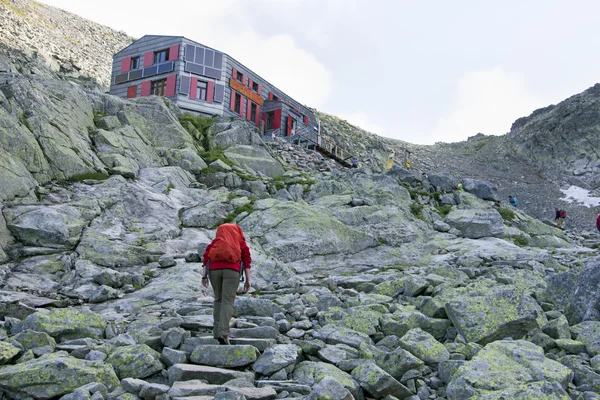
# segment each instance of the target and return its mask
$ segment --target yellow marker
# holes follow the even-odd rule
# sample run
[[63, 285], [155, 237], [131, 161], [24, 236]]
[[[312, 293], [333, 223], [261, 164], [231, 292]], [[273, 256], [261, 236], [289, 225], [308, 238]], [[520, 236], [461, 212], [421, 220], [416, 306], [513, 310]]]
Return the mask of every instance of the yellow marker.
[[410, 169], [411, 166], [411, 162], [409, 158], [406, 162], [406, 165], [407, 169]]

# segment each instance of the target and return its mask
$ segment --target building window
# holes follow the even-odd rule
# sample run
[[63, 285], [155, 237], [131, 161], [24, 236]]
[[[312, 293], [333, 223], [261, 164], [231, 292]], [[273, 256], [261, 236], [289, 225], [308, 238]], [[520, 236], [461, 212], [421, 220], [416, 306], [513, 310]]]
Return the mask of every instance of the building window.
[[166, 79], [162, 79], [160, 80], [152, 81], [151, 84], [151, 95], [163, 96], [165, 95], [166, 83]]
[[252, 90], [256, 92], [258, 92], [258, 86], [259, 86], [257, 82], [253, 82], [252, 86]]
[[132, 57], [131, 59], [130, 66], [130, 70], [134, 70], [139, 68], [140, 64], [140, 57]]
[[282, 100], [278, 97], [274, 95], [273, 96], [273, 101], [279, 101]]
[[266, 127], [265, 129], [269, 130], [274, 129], [274, 127], [275, 117], [274, 112], [271, 112], [267, 113], [266, 123]]
[[163, 50], [154, 52], [154, 64], [156, 64], [164, 62], [168, 60], [169, 56], [169, 49], [167, 49]]
[[256, 122], [257, 106], [255, 103], [251, 103], [251, 109], [250, 116], [250, 120], [254, 122], [255, 120]]
[[196, 92], [196, 98], [201, 100], [206, 101], [207, 91], [207, 83], [202, 81], [198, 81]]
[[239, 71], [237, 71], [236, 78], [239, 82], [243, 83], [243, 74]]
[[236, 92], [235, 94], [234, 107], [234, 111], [239, 114], [241, 109], [241, 96], [240, 94]]

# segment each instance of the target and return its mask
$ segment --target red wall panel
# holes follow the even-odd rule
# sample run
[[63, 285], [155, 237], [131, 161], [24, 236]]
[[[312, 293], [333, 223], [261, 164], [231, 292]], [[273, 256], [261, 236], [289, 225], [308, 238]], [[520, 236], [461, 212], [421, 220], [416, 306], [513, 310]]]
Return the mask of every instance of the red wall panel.
[[154, 61], [154, 53], [153, 51], [149, 51], [149, 52], [144, 53], [144, 67], [147, 67], [153, 65]]
[[137, 85], [133, 85], [135, 86], [129, 86], [127, 90], [127, 98], [135, 98], [137, 94]]
[[258, 84], [258, 93], [262, 98], [262, 85], [260, 84]]
[[234, 111], [235, 109], [235, 97], [236, 93], [234, 90], [230, 90], [230, 111]]
[[232, 69], [232, 75], [233, 79], [237, 79], [237, 70], [234, 66]]
[[165, 95], [166, 97], [170, 97], [175, 95], [175, 91], [176, 79], [177, 76], [178, 75], [175, 74], [167, 76], [166, 80]]
[[304, 116], [304, 122], [307, 127], [309, 124], [309, 118], [308, 116]]
[[143, 81], [141, 85], [141, 91], [140, 96], [148, 96], [150, 95], [151, 87], [151, 81]]
[[206, 101], [210, 103], [214, 102], [213, 101], [214, 93], [214, 83], [213, 81], [209, 81], [207, 85], [207, 92]]
[[171, 46], [169, 50], [169, 56], [168, 60], [171, 61], [178, 60], [179, 58], [179, 44], [177, 44], [172, 46]]
[[131, 57], [125, 57], [122, 59], [121, 68], [121, 72], [128, 72], [130, 69], [131, 61]]
[[248, 82], [248, 86], [252, 91], [253, 85], [253, 80], [250, 78], [249, 78]]
[[273, 129], [279, 129], [281, 126], [282, 109], [277, 109], [275, 110], [274, 111], [274, 124]]
[[246, 118], [247, 120], [251, 120], [251, 107], [252, 103], [249, 99], [245, 102], [247, 103], [246, 108]]
[[268, 100], [272, 101], [273, 99], [273, 94], [274, 93], [270, 92], [269, 91]]
[[198, 79], [194, 77], [192, 77], [190, 81], [190, 92], [189, 97], [192, 99], [196, 99], [197, 97], [197, 91]]

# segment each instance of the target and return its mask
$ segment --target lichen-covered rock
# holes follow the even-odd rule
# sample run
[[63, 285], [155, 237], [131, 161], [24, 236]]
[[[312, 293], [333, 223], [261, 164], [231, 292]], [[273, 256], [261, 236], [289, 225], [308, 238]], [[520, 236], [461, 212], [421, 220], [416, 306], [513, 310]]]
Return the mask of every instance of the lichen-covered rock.
[[419, 328], [433, 335], [436, 339], [440, 339], [445, 335], [447, 330], [450, 325], [450, 321], [446, 319], [436, 318], [430, 318], [418, 311], [410, 308], [398, 310], [393, 314], [381, 316], [380, 325], [382, 331], [386, 336], [391, 335], [395, 335], [400, 337], [410, 330], [415, 328]]
[[0, 365], [6, 364], [10, 362], [20, 351], [21, 350], [17, 347], [16, 347], [10, 343], [2, 341], [0, 341]]
[[48, 311], [42, 311], [29, 315], [23, 322], [23, 330], [29, 330], [46, 333], [59, 341], [81, 338], [103, 339], [107, 323], [100, 315], [88, 310], [68, 309], [56, 309]]
[[585, 345], [588, 353], [593, 356], [600, 354], [600, 322], [596, 321], [585, 321], [575, 326], [574, 328], [580, 331], [577, 337], [577, 340]]
[[348, 389], [355, 398], [362, 398], [359, 394], [361, 389], [359, 384], [348, 374], [330, 364], [319, 362], [304, 361], [297, 365], [293, 372], [293, 379], [297, 380], [299, 383], [311, 386], [315, 385], [327, 377], [333, 378], [347, 389]]
[[112, 351], [106, 361], [114, 367], [116, 373], [120, 379], [129, 378], [146, 378], [162, 370], [164, 367], [161, 361], [161, 354], [144, 344], [138, 345], [119, 347]]
[[383, 313], [387, 312], [386, 308], [380, 305], [371, 305], [369, 306], [361, 306], [344, 309], [337, 307], [331, 307], [326, 311], [319, 314], [319, 320], [322, 326], [329, 324], [337, 325], [369, 335], [375, 334], [379, 325], [379, 320]]
[[178, 381], [200, 380], [208, 381], [208, 383], [216, 385], [221, 385], [233, 379], [242, 379], [252, 383], [254, 382], [254, 372], [243, 372], [230, 369], [225, 369], [207, 366], [188, 364], [176, 364], [169, 368], [168, 373], [169, 383], [173, 384]]
[[504, 231], [503, 219], [497, 211], [492, 209], [488, 210], [480, 209], [453, 209], [446, 217], [445, 222], [452, 227], [458, 229], [466, 238], [476, 239], [484, 237], [497, 237], [502, 235]]
[[362, 343], [373, 344], [372, 339], [367, 334], [350, 329], [337, 326], [335, 325], [329, 324], [314, 332], [313, 336], [329, 344], [344, 344], [359, 349]]
[[252, 367], [255, 372], [263, 375], [268, 376], [280, 370], [296, 363], [302, 350], [297, 346], [292, 344], [287, 345], [283, 343], [282, 345], [278, 345], [268, 348], [255, 362]]
[[424, 362], [420, 359], [416, 357], [408, 351], [400, 347], [399, 337], [398, 339], [398, 347], [397, 347], [390, 351], [386, 351], [382, 350], [378, 347], [366, 345], [361, 345], [361, 358], [372, 359], [381, 368], [397, 380], [400, 380], [405, 373], [410, 370], [421, 370], [424, 366]]
[[542, 331], [554, 339], [571, 339], [571, 334], [568, 321], [564, 315], [561, 315], [560, 317], [550, 321], [542, 327]]
[[269, 299], [264, 299], [252, 297], [240, 296], [235, 299], [233, 315], [236, 317], [241, 316], [251, 316], [270, 317], [277, 312], [281, 312], [282, 308]]
[[376, 398], [382, 398], [386, 396], [392, 396], [403, 399], [412, 395], [413, 393], [406, 387], [382, 369], [372, 362], [365, 362], [352, 371], [352, 377], [360, 384], [362, 388], [372, 396]]
[[15, 365], [0, 368], [0, 382], [3, 389], [11, 394], [12, 398], [22, 398], [28, 396], [38, 399], [52, 399], [71, 392], [80, 387], [89, 383], [98, 382], [112, 390], [120, 384], [112, 366], [99, 362], [76, 359], [60, 353], [56, 353], [44, 357]]
[[355, 400], [354, 396], [342, 385], [337, 381], [330, 377], [326, 377], [316, 384], [310, 394], [304, 399], [308, 400]]
[[543, 350], [530, 342], [520, 341], [497, 341], [486, 346], [470, 361], [466, 362], [453, 376], [447, 388], [447, 395], [449, 400], [461, 400], [479, 398], [509, 398], [562, 399], [566, 400], [570, 398], [565, 390], [572, 377], [573, 373], [570, 369], [555, 361], [545, 358]]
[[304, 204], [293, 202], [279, 202], [261, 213], [254, 213], [243, 220], [240, 224], [244, 230], [252, 232], [255, 238], [263, 241], [262, 248], [281, 261], [286, 262], [305, 259], [315, 255], [340, 254], [352, 254], [379, 244], [375, 238], [359, 230], [347, 226], [335, 219], [330, 217], [328, 211]]
[[210, 345], [201, 345], [196, 347], [190, 356], [190, 362], [198, 364], [219, 367], [230, 368], [243, 367], [253, 363], [257, 360], [257, 355], [258, 351], [255, 347], [247, 345], [232, 345], [228, 346]]
[[427, 364], [436, 364], [440, 362], [448, 360], [450, 357], [450, 352], [430, 334], [424, 331], [419, 328], [415, 328], [407, 332], [400, 340], [400, 346]]
[[445, 309], [447, 314], [454, 326], [467, 341], [484, 344], [507, 337], [515, 339], [521, 338], [531, 330], [544, 325], [547, 321], [542, 309], [534, 299], [529, 296], [523, 295], [513, 288], [507, 287], [481, 293], [477, 295], [459, 297], [446, 303]]
[[21, 332], [14, 336], [14, 340], [15, 340], [21, 344], [25, 350], [28, 350], [47, 346], [53, 351], [56, 346], [56, 342], [51, 336], [44, 332], [39, 332], [28, 330], [24, 330], [26, 331]]

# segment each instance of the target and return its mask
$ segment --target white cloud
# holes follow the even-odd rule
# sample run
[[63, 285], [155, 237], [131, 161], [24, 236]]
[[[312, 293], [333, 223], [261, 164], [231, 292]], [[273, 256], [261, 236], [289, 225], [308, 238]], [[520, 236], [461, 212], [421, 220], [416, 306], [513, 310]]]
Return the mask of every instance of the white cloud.
[[501, 68], [497, 67], [490, 70], [466, 72], [458, 81], [453, 101], [447, 111], [439, 120], [433, 132], [423, 138], [430, 144], [438, 141], [449, 142], [465, 140], [469, 136], [479, 133], [500, 135], [508, 132], [513, 122], [518, 118], [528, 115], [536, 109], [548, 104], [543, 98], [527, 90], [524, 74], [507, 72]]

